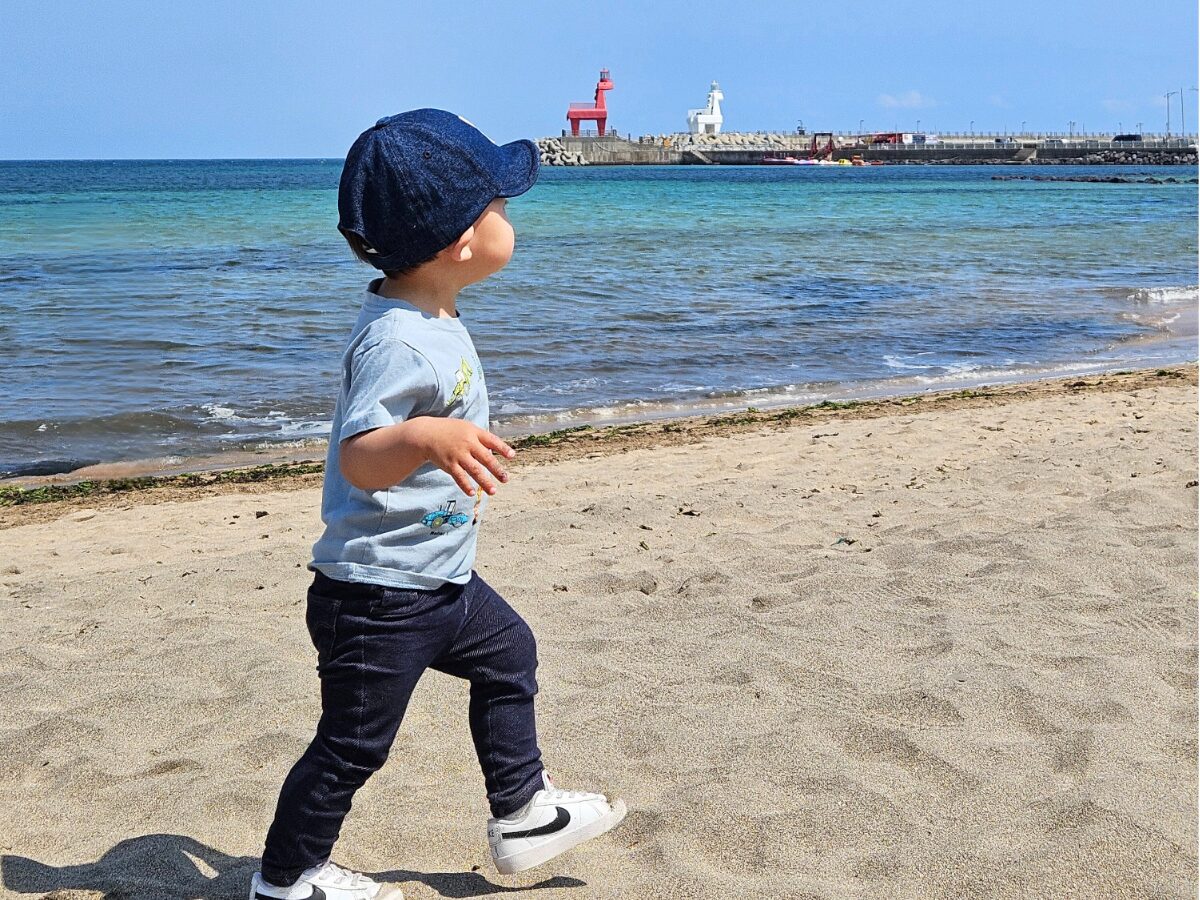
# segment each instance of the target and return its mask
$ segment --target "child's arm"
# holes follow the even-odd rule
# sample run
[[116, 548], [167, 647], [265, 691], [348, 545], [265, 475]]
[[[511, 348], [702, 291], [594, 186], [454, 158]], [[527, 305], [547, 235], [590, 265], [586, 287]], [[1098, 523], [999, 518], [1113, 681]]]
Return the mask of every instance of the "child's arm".
[[499, 437], [465, 420], [424, 416], [418, 416], [395, 424], [360, 433], [342, 441], [340, 449], [340, 468], [343, 475], [352, 485], [363, 490], [384, 490], [408, 478], [422, 464], [429, 462], [451, 475], [465, 494], [474, 495], [477, 484], [489, 494], [495, 494], [497, 487], [492, 475], [503, 484], [509, 478], [493, 450], [510, 460], [516, 452]]

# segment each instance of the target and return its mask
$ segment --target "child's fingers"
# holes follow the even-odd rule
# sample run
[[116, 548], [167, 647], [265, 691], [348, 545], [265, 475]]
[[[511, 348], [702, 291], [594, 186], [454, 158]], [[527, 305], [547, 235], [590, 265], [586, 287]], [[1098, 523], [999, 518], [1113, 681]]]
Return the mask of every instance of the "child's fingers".
[[474, 495], [477, 489], [476, 486], [463, 468], [456, 464], [451, 464], [446, 470], [452, 477], [462, 492], [468, 495]]
[[483, 431], [480, 437], [480, 442], [485, 446], [499, 453], [505, 457], [510, 459], [514, 457], [516, 452], [513, 448], [500, 438], [491, 432]]
[[[489, 475], [486, 467], [473, 457], [461, 462], [461, 468], [465, 470], [484, 491], [490, 495], [496, 493], [497, 488], [495, 483]], [[464, 492], [474, 494], [476, 489], [472, 488]]]
[[486, 448], [481, 446], [473, 450], [473, 457], [480, 462], [502, 483], [506, 483], [509, 478], [505, 469], [498, 459]]

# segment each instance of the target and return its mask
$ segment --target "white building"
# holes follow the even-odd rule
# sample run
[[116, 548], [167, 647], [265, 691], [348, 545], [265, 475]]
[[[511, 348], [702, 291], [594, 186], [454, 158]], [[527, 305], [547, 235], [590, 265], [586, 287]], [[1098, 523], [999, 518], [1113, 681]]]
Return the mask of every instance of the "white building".
[[718, 134], [724, 121], [719, 104], [725, 98], [717, 82], [713, 80], [707, 99], [707, 106], [703, 109], [697, 109], [689, 110], [687, 116], [689, 132], [695, 134]]

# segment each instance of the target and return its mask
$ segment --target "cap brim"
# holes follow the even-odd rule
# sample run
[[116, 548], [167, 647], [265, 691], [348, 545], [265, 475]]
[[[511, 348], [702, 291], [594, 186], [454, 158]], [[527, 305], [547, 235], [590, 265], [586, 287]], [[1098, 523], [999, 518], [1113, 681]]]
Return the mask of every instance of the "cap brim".
[[537, 180], [540, 163], [540, 154], [535, 144], [529, 140], [519, 140], [500, 146], [500, 169], [498, 181], [499, 196], [505, 198], [518, 196], [528, 191]]

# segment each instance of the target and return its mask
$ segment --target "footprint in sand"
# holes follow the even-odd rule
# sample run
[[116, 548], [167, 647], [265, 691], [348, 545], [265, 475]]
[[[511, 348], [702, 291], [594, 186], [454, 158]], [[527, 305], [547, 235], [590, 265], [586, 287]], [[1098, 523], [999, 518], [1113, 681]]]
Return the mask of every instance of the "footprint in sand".
[[979, 781], [976, 777], [957, 768], [935, 753], [920, 748], [899, 728], [880, 727], [863, 723], [855, 723], [842, 733], [841, 742], [845, 752], [863, 759], [894, 764], [916, 775], [929, 777], [940, 783], [948, 783], [963, 787], [975, 787]]
[[1076, 731], [1056, 737], [1050, 743], [1051, 760], [1050, 764], [1053, 771], [1060, 774], [1082, 775], [1090, 768], [1092, 751], [1094, 744], [1094, 734], [1089, 731]]
[[956, 705], [949, 700], [926, 688], [914, 687], [904, 690], [880, 694], [871, 700], [867, 707], [887, 718], [892, 720], [916, 725], [944, 727], [961, 725], [965, 720]]

